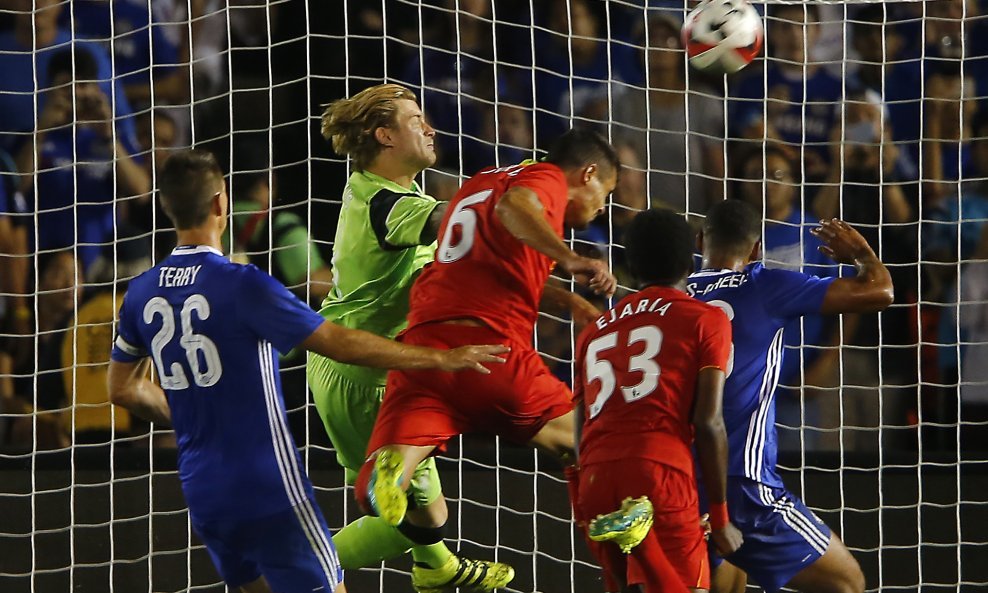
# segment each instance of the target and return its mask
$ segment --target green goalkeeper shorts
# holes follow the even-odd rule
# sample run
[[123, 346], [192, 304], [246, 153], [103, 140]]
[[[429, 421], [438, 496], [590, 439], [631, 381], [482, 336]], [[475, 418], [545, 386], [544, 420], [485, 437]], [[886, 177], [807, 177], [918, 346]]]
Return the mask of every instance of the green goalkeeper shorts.
[[[309, 354], [306, 372], [315, 405], [328, 435], [336, 451], [338, 462], [345, 468], [345, 479], [348, 484], [353, 484], [367, 456], [367, 447], [384, 393], [383, 387], [355, 382], [340, 372], [336, 364], [325, 357]], [[417, 507], [424, 507], [438, 499], [441, 493], [441, 485], [434, 458], [430, 456], [416, 467], [409, 490], [410, 497]]]

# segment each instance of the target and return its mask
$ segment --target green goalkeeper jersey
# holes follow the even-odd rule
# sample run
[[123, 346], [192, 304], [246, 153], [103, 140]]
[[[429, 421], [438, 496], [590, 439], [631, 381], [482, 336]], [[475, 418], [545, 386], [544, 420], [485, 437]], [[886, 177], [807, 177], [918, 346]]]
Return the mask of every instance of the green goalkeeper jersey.
[[[344, 191], [340, 216], [334, 242], [332, 265], [334, 286], [323, 303], [320, 313], [324, 318], [349, 328], [361, 329], [391, 339], [406, 327], [411, 285], [422, 268], [433, 259], [437, 243], [424, 244], [422, 235], [429, 219], [439, 202], [430, 196], [424, 194], [416, 182], [410, 190], [368, 171], [352, 172]], [[386, 371], [337, 363], [333, 363], [337, 369], [352, 380], [369, 385], [385, 386]]]

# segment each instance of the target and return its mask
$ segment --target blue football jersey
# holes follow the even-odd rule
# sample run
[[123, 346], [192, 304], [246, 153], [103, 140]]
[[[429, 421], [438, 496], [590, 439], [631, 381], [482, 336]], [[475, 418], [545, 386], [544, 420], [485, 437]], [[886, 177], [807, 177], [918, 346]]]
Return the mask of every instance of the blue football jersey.
[[299, 504], [314, 496], [288, 428], [279, 377], [278, 352], [287, 352], [309, 336], [324, 319], [258, 267], [232, 263], [217, 250], [204, 246], [184, 246], [176, 248], [168, 258], [130, 282], [119, 316], [118, 334], [112, 352], [112, 359], [129, 363], [151, 355], [161, 387], [165, 390], [178, 443], [179, 476], [191, 515], [197, 520], [244, 519], [270, 515]]
[[688, 277], [687, 294], [723, 309], [733, 325], [733, 348], [723, 395], [723, 414], [728, 436], [729, 454], [728, 475], [746, 477], [774, 487], [783, 487], [782, 481], [776, 470], [777, 452], [774, 397], [780, 374], [783, 351], [783, 328], [792, 320], [804, 315], [819, 313], [826, 291], [833, 280], [786, 270], [765, 268], [761, 263], [754, 263], [739, 272], [731, 270], [702, 270]]

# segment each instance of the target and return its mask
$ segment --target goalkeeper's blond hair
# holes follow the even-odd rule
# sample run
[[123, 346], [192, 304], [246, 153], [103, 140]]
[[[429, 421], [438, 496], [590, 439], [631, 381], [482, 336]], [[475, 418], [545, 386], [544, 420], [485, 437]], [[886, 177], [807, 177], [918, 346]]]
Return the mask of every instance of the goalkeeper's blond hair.
[[383, 148], [374, 135], [378, 127], [388, 127], [394, 124], [398, 99], [417, 101], [416, 95], [406, 87], [396, 84], [381, 84], [366, 89], [349, 98], [340, 99], [325, 106], [321, 122], [321, 132], [323, 137], [330, 142], [335, 152], [342, 156], [349, 156], [353, 161], [354, 170], [363, 171], [368, 167]]

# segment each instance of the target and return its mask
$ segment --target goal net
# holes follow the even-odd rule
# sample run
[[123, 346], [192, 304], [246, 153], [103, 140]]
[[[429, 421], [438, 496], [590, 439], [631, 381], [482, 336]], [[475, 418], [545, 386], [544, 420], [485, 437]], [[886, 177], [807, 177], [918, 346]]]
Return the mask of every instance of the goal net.
[[[175, 471], [174, 436], [108, 404], [105, 380], [115, 312], [131, 278], [168, 254], [175, 242], [170, 222], [152, 196], [171, 149], [192, 146], [210, 149], [227, 172], [233, 211], [225, 245], [234, 260], [259, 264], [316, 307], [326, 293], [336, 224], [348, 167], [318, 134], [320, 105], [384, 81], [412, 87], [437, 134], [438, 163], [422, 179], [426, 192], [446, 200], [480, 167], [537, 157], [555, 136], [574, 124], [599, 130], [612, 140], [625, 166], [606, 213], [588, 229], [566, 235], [576, 250], [609, 261], [626, 293], [634, 287], [623, 257], [622, 231], [638, 209], [672, 207], [699, 225], [709, 205], [727, 196], [748, 200], [764, 214], [762, 258], [766, 265], [831, 276], [851, 274], [821, 257], [809, 229], [821, 218], [842, 217], [860, 230], [893, 273], [897, 302], [883, 314], [806, 318], [788, 329], [777, 397], [780, 462], [787, 485], [842, 537], [864, 570], [869, 591], [979, 591], [988, 586], [988, 148], [988, 6], [979, 1], [756, 3], [765, 20], [766, 48], [748, 69], [724, 79], [688, 68], [678, 33], [688, 0], [392, 0], [325, 2], [302, 0], [13, 0], [0, 4], [0, 555], [0, 592], [221, 591], [225, 588], [191, 527]], [[600, 576], [572, 522], [565, 481], [557, 463], [528, 449], [473, 436], [456, 442], [438, 465], [450, 509], [448, 543], [465, 555], [509, 562], [518, 570], [511, 591], [601, 591]], [[280, 361], [291, 426], [332, 529], [360, 516], [306, 390], [303, 356], [289, 354]], [[566, 317], [541, 314], [535, 343], [556, 375], [570, 379], [576, 330]], [[410, 590], [408, 558], [348, 574], [351, 591]]]

